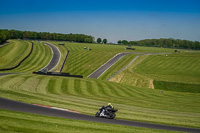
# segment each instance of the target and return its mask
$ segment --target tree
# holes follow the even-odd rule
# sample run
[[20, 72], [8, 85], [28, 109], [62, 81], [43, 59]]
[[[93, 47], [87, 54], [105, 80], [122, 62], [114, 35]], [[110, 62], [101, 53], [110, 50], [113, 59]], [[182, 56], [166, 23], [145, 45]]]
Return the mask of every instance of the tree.
[[106, 44], [107, 44], [107, 39], [103, 39], [103, 43]]
[[97, 41], [97, 43], [101, 43], [102, 42], [101, 38], [98, 38]]
[[120, 44], [121, 46], [122, 42], [121, 39], [120, 41], [119, 39], [118, 44]]
[[128, 43], [128, 41], [126, 40], [122, 40], [122, 44], [127, 45]]

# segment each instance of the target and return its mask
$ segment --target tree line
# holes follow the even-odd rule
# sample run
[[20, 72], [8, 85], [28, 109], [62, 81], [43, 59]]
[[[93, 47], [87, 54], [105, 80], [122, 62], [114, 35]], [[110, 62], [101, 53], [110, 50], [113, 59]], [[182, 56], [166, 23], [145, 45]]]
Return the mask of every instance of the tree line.
[[88, 43], [93, 43], [94, 41], [94, 37], [89, 35], [79, 34], [71, 34], [73, 33], [67, 34], [55, 33], [43, 32], [25, 31], [14, 30], [0, 29], [0, 44], [1, 44], [7, 41], [5, 40], [12, 39], [25, 39], [42, 40], [48, 40], [65, 41], [73, 42]]
[[200, 42], [198, 41], [193, 41], [177, 39], [169, 38], [162, 38], [158, 39], [147, 39], [136, 41], [119, 40], [118, 43], [119, 45], [123, 45], [140, 46], [156, 47], [173, 48], [187, 49], [200, 50]]
[[[54, 33], [44, 32], [24, 31], [14, 30], [0, 29], [0, 44], [6, 43], [5, 42], [9, 39], [23, 39], [42, 40], [47, 40], [66, 41], [72, 42], [89, 43], [95, 43], [94, 38], [94, 37], [90, 35], [78, 34], [71, 34], [73, 33], [68, 34]], [[147, 39], [136, 41], [119, 40], [118, 43], [120, 45], [143, 46], [154, 47], [175, 48], [182, 48], [187, 49], [200, 50], [200, 42], [198, 41], [193, 41], [177, 39], [169, 38], [161, 38], [159, 39]], [[97, 38], [97, 43], [102, 43], [107, 44], [107, 39], [105, 39]]]

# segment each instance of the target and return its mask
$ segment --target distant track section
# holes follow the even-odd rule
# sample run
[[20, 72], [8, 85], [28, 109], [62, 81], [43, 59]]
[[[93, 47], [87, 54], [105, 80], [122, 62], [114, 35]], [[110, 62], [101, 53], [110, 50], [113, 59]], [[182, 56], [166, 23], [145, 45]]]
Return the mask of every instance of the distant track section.
[[68, 111], [61, 110], [52, 108], [35, 105], [24, 103], [7, 99], [3, 98], [0, 97], [0, 109], [5, 109], [9, 110], [25, 112], [30, 113], [38, 114], [42, 115], [58, 117], [65, 118], [73, 119], [90, 121], [95, 122], [105, 123], [110, 124], [115, 124], [128, 126], [143, 127], [155, 129], [169, 130], [174, 131], [188, 132], [195, 133], [199, 133], [200, 131], [200, 129], [191, 128], [181, 127], [172, 126], [155, 124], [140, 122], [130, 121], [114, 119], [110, 119], [98, 118], [93, 116], [76, 113]]
[[53, 45], [48, 43], [43, 43], [49, 46], [52, 50], [53, 56], [51, 60], [48, 65], [43, 68], [43, 69], [47, 69], [49, 71], [53, 69], [55, 67], [57, 67], [55, 66], [59, 63], [60, 57], [61, 55], [59, 50], [58, 49], [58, 48]]
[[116, 55], [104, 64], [101, 66], [91, 74], [87, 77], [92, 78], [96, 78], [97, 79], [98, 78], [107, 70], [118, 61], [123, 57], [128, 54], [139, 54], [135, 52], [128, 52], [126, 53], [120, 53]]

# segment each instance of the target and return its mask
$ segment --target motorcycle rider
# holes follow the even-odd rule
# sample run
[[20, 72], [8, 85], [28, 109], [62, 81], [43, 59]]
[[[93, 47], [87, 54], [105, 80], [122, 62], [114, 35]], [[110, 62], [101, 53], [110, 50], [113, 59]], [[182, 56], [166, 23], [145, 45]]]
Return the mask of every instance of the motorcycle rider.
[[104, 108], [106, 113], [111, 114], [109, 113], [116, 112], [117, 112], [117, 109], [114, 109], [114, 107], [111, 103], [107, 103], [109, 104]]
[[114, 112], [117, 112], [119, 110], [115, 109], [114, 108], [111, 103], [107, 103], [109, 104], [106, 106], [102, 106], [99, 111], [100, 112], [99, 116], [102, 117], [104, 117], [107, 113], [107, 115], [112, 116]]

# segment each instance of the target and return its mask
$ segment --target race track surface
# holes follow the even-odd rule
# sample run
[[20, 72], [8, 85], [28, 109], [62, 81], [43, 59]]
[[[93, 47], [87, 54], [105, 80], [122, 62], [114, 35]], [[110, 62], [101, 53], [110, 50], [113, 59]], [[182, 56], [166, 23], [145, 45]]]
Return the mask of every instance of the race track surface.
[[135, 52], [129, 52], [125, 53], [120, 53], [116, 55], [107, 62], [100, 67], [87, 77], [92, 78], [96, 78], [97, 79], [99, 77], [107, 70], [118, 61], [123, 57], [128, 54], [139, 54]]
[[[154, 124], [139, 122], [129, 121], [114, 119], [110, 119], [98, 118], [93, 116], [75, 113], [61, 110], [45, 107], [29, 104], [11, 100], [5, 99], [0, 97], [0, 108], [3, 109], [11, 110], [16, 111], [31, 113], [57, 117], [73, 119], [90, 121], [95, 122], [105, 123], [112, 124], [124, 125], [128, 126], [143, 127], [157, 129], [167, 130], [178, 131], [195, 133], [199, 133], [200, 131], [200, 129], [187, 128], [181, 127], [170, 126], [164, 125]], [[95, 111], [94, 114], [96, 113]]]
[[51, 60], [48, 65], [44, 68], [42, 69], [48, 69], [48, 71], [53, 69], [58, 63], [60, 59], [61, 54], [60, 53], [60, 52], [57, 47], [54, 46], [54, 45], [47, 43], [43, 43], [49, 46], [52, 50], [53, 56]]

